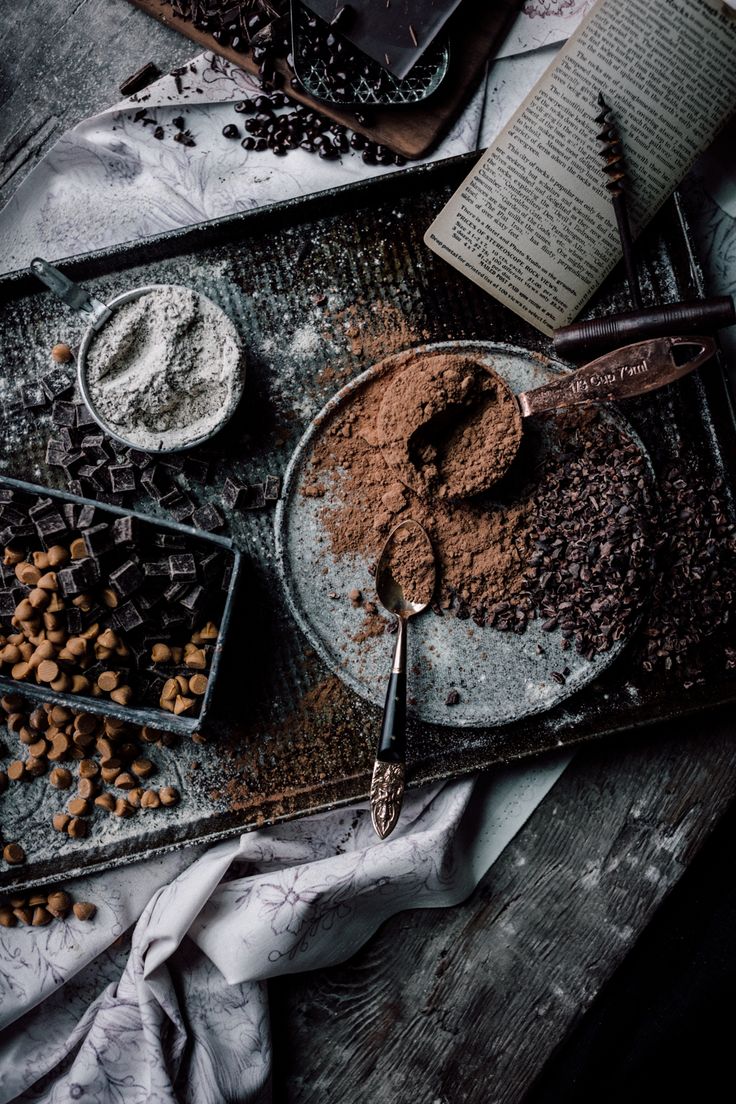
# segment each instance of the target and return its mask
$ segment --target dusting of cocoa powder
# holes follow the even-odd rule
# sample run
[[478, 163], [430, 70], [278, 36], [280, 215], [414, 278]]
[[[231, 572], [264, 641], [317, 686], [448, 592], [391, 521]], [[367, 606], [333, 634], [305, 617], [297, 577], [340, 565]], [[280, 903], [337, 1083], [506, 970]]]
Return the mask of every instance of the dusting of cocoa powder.
[[379, 441], [385, 458], [402, 482], [423, 497], [462, 499], [485, 491], [504, 475], [517, 454], [521, 437], [521, 418], [516, 400], [506, 383], [487, 366], [469, 357], [455, 354], [415, 356], [387, 382], [380, 407], [378, 422]]

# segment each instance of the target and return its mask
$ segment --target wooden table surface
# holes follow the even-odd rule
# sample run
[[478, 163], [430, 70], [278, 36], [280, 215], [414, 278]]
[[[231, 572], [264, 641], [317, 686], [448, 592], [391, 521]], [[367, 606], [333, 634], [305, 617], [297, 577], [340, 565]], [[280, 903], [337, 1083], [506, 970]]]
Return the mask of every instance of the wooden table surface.
[[[553, 1054], [618, 967], [735, 798], [736, 786], [733, 722], [722, 712], [616, 737], [581, 752], [466, 903], [451, 909], [399, 913], [344, 966], [280, 980], [271, 986], [276, 1099], [302, 1104], [326, 1100], [418, 1104], [485, 1104], [523, 1101]], [[120, 81], [150, 59], [165, 71], [192, 55], [192, 44], [121, 0], [7, 0], [0, 8], [0, 151], [0, 202], [5, 202], [51, 144], [71, 125], [117, 98]]]

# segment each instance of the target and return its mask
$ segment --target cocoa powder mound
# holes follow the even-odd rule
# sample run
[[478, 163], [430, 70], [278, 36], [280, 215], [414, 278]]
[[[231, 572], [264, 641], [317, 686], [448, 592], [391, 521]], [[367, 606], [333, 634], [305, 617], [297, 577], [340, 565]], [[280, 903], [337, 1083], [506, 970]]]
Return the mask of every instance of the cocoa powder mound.
[[505, 474], [517, 453], [521, 437], [521, 418], [517, 403], [507, 384], [486, 366], [469, 357], [455, 354], [439, 354], [414, 358], [401, 371], [394, 374], [385, 389], [378, 417], [379, 439], [385, 458], [403, 483], [423, 497], [462, 499], [485, 491]]
[[[455, 602], [492, 604], [518, 594], [524, 587], [525, 546], [531, 507], [528, 499], [506, 504], [479, 498], [453, 502], [445, 498], [421, 499], [395, 477], [379, 445], [378, 414], [387, 383], [386, 376], [379, 376], [356, 393], [351, 402], [338, 409], [317, 441], [312, 455], [310, 476], [302, 491], [306, 496], [327, 496], [330, 502], [322, 512], [322, 521], [334, 556], [359, 553], [374, 562], [390, 530], [402, 520], [412, 517], [427, 531], [435, 551], [437, 566], [436, 602], [448, 610]], [[411, 351], [397, 359], [392, 376], [421, 355]]]

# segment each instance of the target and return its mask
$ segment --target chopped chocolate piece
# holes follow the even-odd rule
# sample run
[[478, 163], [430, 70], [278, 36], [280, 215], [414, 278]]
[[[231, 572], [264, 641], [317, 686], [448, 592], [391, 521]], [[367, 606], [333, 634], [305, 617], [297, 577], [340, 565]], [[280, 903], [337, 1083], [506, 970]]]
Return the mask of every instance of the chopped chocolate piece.
[[41, 384], [33, 382], [21, 385], [20, 389], [21, 399], [23, 406], [28, 409], [34, 409], [42, 407], [47, 404], [48, 398], [44, 389]]
[[146, 468], [141, 476], [141, 485], [144, 489], [154, 501], [160, 502], [162, 498], [170, 492], [175, 489], [171, 480], [162, 467], [154, 464]]
[[175, 520], [182, 521], [190, 517], [195, 507], [191, 499], [177, 488], [170, 492], [161, 499], [159, 504], [169, 512]]
[[81, 610], [74, 606], [67, 606], [65, 615], [67, 632], [71, 635], [76, 635], [83, 631], [84, 623], [84, 618]]
[[67, 486], [70, 494], [80, 497], [84, 497], [84, 489], [81, 480], [75, 478], [73, 479], [69, 479]]
[[113, 523], [113, 540], [114, 544], [133, 544], [138, 539], [140, 528], [138, 519], [130, 516], [118, 517]]
[[157, 531], [153, 537], [153, 545], [158, 548], [171, 551], [177, 551], [186, 549], [187, 545], [184, 535], [169, 532]]
[[54, 368], [41, 379], [41, 384], [48, 399], [53, 401], [72, 389], [73, 385], [73, 378], [66, 371], [61, 368]]
[[105, 523], [101, 523], [97, 525], [86, 529], [82, 533], [82, 535], [86, 549], [89, 556], [99, 555], [109, 550], [113, 545], [113, 536], [109, 525]]
[[168, 557], [170, 579], [175, 582], [196, 580], [197, 576], [196, 565], [194, 557], [191, 553], [181, 553]]
[[16, 587], [11, 589], [6, 589], [0, 590], [0, 617], [12, 618], [18, 605], [25, 596], [25, 592]]
[[126, 632], [133, 632], [145, 624], [144, 619], [136, 605], [133, 601], [128, 601], [116, 609], [113, 615], [113, 620], [116, 628]]
[[47, 442], [45, 457], [46, 464], [50, 466], [62, 467], [66, 461], [67, 455], [67, 450], [65, 446], [55, 438], [49, 438]]
[[214, 532], [224, 527], [225, 520], [221, 513], [213, 503], [207, 503], [194, 511], [192, 515], [192, 523], [195, 528], [210, 532]]
[[52, 404], [51, 420], [53, 424], [57, 426], [71, 428], [76, 426], [76, 414], [77, 408], [76, 404], [66, 401], [58, 400]]
[[173, 582], [164, 590], [163, 594], [164, 598], [167, 602], [172, 604], [178, 602], [187, 592], [189, 588], [186, 582]]
[[66, 523], [60, 512], [46, 513], [35, 521], [35, 526], [38, 534], [44, 542], [47, 548], [55, 544], [62, 542], [67, 536], [68, 532]]
[[461, 697], [457, 689], [451, 689], [448, 693], [446, 699], [446, 705], [453, 706], [459, 704]]
[[71, 596], [83, 593], [99, 581], [99, 570], [95, 560], [89, 558], [76, 561], [69, 566], [57, 571], [57, 584], [62, 595]]
[[162, 126], [159, 125], [154, 128], [153, 135], [156, 140], [161, 140], [164, 138], [165, 134], [164, 130]]
[[135, 468], [130, 464], [123, 464], [119, 465], [110, 465], [109, 472], [111, 487], [113, 492], [124, 494], [135, 490], [136, 486]]
[[131, 96], [141, 91], [158, 79], [162, 74], [158, 67], [152, 62], [148, 62], [138, 70], [123, 81], [119, 87], [120, 94], [125, 97]]
[[81, 403], [76, 405], [76, 426], [80, 429], [85, 429], [97, 426], [97, 423], [86, 404]]
[[115, 589], [120, 597], [125, 598], [136, 592], [143, 584], [145, 580], [143, 572], [138, 564], [132, 560], [127, 560], [109, 574], [109, 582]]
[[159, 463], [164, 467], [175, 472], [180, 472], [183, 470], [185, 462], [185, 456], [181, 453], [172, 453], [170, 454], [165, 454], [160, 457]]
[[80, 469], [86, 465], [86, 458], [82, 452], [67, 452], [63, 462], [62, 466], [69, 479], [74, 479], [79, 478]]
[[79, 530], [90, 528], [94, 522], [96, 514], [94, 506], [90, 504], [86, 504], [81, 507], [77, 521], [77, 526]]
[[157, 561], [152, 561], [144, 562], [142, 566], [143, 573], [146, 580], [153, 579], [169, 578], [169, 567], [168, 560], [161, 560]]
[[180, 605], [190, 613], [195, 613], [202, 609], [206, 596], [204, 588], [200, 585], [195, 585], [189, 589], [180, 600]]
[[277, 501], [280, 494], [281, 482], [278, 477], [269, 475], [266, 478], [264, 486], [264, 498], [266, 502]]
[[258, 509], [264, 507], [266, 502], [264, 484], [259, 483], [248, 486], [248, 497], [243, 507], [246, 510]]
[[232, 509], [238, 509], [243, 507], [248, 498], [248, 488], [245, 486], [236, 482], [228, 477], [223, 485], [221, 497], [225, 506]]
[[209, 582], [216, 578], [220, 571], [221, 565], [221, 558], [219, 553], [215, 552], [211, 552], [199, 561], [199, 575], [205, 582]]
[[105, 438], [100, 434], [92, 434], [84, 437], [81, 442], [81, 448], [90, 458], [103, 464], [111, 459], [108, 449], [105, 446]]

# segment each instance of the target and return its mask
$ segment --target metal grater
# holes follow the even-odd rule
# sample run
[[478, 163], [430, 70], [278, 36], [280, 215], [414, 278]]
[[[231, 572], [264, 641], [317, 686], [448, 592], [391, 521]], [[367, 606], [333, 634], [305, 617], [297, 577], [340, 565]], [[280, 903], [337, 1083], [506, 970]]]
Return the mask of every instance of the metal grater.
[[310, 34], [307, 24], [307, 18], [318, 18], [308, 11], [299, 0], [291, 0], [292, 47], [294, 72], [305, 92], [315, 99], [328, 103], [344, 106], [394, 106], [415, 104], [424, 101], [437, 90], [448, 71], [450, 54], [448, 42], [433, 43], [404, 79], [396, 78], [375, 61], [365, 56], [364, 64], [365, 73], [360, 74], [349, 88], [347, 97], [338, 98], [334, 94], [323, 62], [305, 65], [300, 60], [300, 47]]

